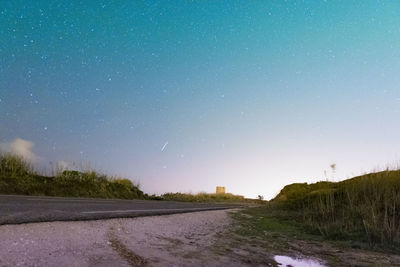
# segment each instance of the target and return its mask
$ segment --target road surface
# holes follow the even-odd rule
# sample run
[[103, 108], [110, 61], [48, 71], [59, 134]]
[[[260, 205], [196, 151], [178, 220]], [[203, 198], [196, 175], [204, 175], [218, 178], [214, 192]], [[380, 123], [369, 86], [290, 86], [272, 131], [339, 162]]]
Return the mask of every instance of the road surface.
[[35, 222], [89, 220], [128, 217], [132, 217], [181, 213], [197, 211], [225, 209], [238, 207], [238, 205], [224, 204], [192, 203], [165, 201], [133, 200], [99, 199], [77, 198], [66, 198], [56, 197], [0, 195], [0, 225], [9, 224], [15, 224]]

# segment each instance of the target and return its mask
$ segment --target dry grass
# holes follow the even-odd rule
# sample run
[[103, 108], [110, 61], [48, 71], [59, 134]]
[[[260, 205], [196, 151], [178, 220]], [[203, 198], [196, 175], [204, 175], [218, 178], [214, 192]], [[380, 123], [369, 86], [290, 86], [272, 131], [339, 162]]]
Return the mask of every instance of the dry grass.
[[391, 171], [387, 170], [357, 177], [340, 182], [321, 182], [313, 184], [294, 184], [286, 186], [271, 203], [277, 208], [297, 212], [297, 218], [311, 229], [318, 232], [324, 236], [333, 239], [340, 239], [359, 240], [367, 243], [371, 246], [382, 245], [398, 249], [400, 245], [400, 170]]

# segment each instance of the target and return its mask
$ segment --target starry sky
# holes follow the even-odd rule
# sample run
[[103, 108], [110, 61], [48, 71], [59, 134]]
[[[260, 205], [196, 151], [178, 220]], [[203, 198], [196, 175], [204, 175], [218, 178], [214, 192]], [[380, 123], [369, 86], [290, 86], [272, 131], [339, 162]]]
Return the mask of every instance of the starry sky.
[[[400, 1], [353, 1], [257, 1], [240, 0], [166, 1], [13, 1], [0, 1], [0, 142], [3, 147], [23, 147], [40, 167], [61, 163], [71, 166], [86, 165], [108, 174], [125, 176], [140, 184], [146, 193], [214, 191], [217, 185], [226, 186], [228, 192], [253, 197], [261, 195], [271, 199], [286, 184], [296, 182], [313, 182], [327, 179], [337, 181], [376, 169], [395, 166], [400, 160]], [[332, 174], [329, 165], [336, 162], [336, 171]]]

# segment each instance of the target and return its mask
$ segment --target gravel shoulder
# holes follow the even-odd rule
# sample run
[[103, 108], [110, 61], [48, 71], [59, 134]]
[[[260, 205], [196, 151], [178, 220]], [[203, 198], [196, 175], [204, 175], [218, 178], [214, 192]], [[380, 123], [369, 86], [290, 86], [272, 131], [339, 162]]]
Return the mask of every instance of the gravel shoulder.
[[0, 266], [154, 266], [163, 266], [224, 265], [229, 262], [230, 258], [217, 255], [214, 251], [209, 249], [215, 244], [219, 236], [223, 235], [233, 222], [227, 211], [219, 210], [160, 216], [92, 221], [35, 223], [16, 225], [6, 225], [0, 226]]

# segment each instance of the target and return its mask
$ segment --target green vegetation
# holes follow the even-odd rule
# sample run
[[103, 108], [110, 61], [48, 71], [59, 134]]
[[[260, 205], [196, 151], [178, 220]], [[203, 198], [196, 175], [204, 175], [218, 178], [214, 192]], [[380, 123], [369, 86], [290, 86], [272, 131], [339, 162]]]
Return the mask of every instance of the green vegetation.
[[41, 195], [50, 196], [75, 197], [110, 198], [118, 198], [127, 199], [144, 198], [148, 197], [143, 192], [128, 179], [115, 178], [111, 178], [93, 171], [88, 172], [68, 171], [64, 171], [53, 177], [40, 175], [34, 171], [32, 166], [25, 161], [20, 157], [9, 154], [0, 154], [0, 194], [7, 194]]
[[[242, 251], [247, 251], [252, 255], [250, 265], [277, 266], [276, 263], [268, 261], [276, 255], [284, 255], [296, 258], [300, 257], [324, 260], [327, 266], [397, 266], [399, 261], [398, 251], [386, 247], [374, 248], [375, 251], [371, 251], [369, 244], [358, 240], [332, 240], [322, 235], [317, 231], [313, 231], [307, 228], [301, 218], [301, 212], [279, 208], [274, 204], [270, 203], [267, 205], [244, 209], [230, 213], [235, 223], [229, 234], [229, 238], [222, 238], [216, 249], [221, 252], [222, 255], [226, 254], [226, 249]], [[249, 257], [245, 254], [243, 261], [248, 263]]]
[[366, 244], [370, 247], [390, 249], [400, 251], [400, 170], [394, 171], [386, 171], [373, 173], [357, 177], [340, 182], [320, 182], [313, 184], [292, 184], [284, 187], [278, 195], [269, 203], [268, 212], [272, 210], [279, 211], [275, 217], [282, 219], [290, 218], [293, 222], [302, 224], [309, 232], [321, 235], [327, 239], [334, 240], [346, 240]]
[[[185, 193], [167, 193], [160, 196], [164, 200], [174, 201], [193, 202], [244, 202], [249, 201], [242, 196], [240, 195], [236, 195], [229, 193], [212, 194], [206, 193], [191, 194]], [[255, 200], [250, 200], [253, 201]]]
[[234, 220], [238, 223], [239, 227], [236, 227], [236, 234], [242, 237], [248, 238], [252, 240], [267, 241], [268, 245], [273, 245], [268, 248], [279, 251], [286, 249], [289, 242], [296, 240], [294, 239], [313, 241], [322, 241], [324, 238], [320, 235], [306, 231], [304, 228], [304, 224], [297, 220], [297, 215], [291, 212], [278, 209], [269, 205], [264, 205], [256, 207], [247, 208], [231, 214]]

